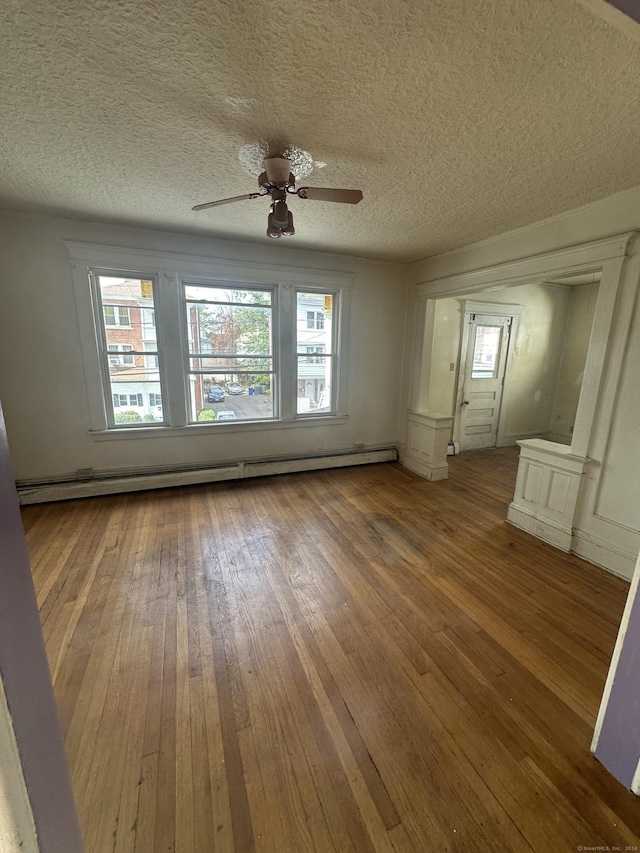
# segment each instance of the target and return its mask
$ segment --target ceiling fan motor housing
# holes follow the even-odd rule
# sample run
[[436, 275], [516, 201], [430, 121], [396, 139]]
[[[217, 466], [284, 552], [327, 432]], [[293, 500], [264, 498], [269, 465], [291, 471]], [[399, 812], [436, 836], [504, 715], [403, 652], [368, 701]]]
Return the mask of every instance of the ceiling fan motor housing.
[[268, 182], [276, 186], [283, 186], [289, 183], [295, 183], [295, 179], [291, 172], [291, 160], [284, 158], [267, 158], [264, 162]]

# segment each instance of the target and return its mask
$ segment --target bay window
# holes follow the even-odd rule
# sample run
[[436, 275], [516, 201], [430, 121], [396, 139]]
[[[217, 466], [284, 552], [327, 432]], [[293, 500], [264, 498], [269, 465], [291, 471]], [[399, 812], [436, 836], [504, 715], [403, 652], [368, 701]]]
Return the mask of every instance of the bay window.
[[132, 249], [68, 244], [71, 254], [92, 428], [97, 438], [122, 436], [229, 431], [310, 425], [319, 418], [326, 424], [346, 418], [346, 355], [350, 278], [347, 274], [184, 257]]

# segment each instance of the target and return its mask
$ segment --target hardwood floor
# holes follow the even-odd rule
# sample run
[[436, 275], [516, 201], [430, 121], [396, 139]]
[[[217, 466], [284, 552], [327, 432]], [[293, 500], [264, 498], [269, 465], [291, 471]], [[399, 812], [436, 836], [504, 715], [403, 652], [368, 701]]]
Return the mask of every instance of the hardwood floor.
[[590, 740], [627, 589], [625, 582], [520, 532], [504, 521], [515, 478], [514, 449], [465, 454], [452, 460], [449, 481], [430, 484], [395, 463], [26, 507], [24, 517], [42, 619], [84, 836], [88, 852], [245, 853], [492, 851], [574, 851], [582, 847], [640, 845], [640, 801], [620, 786], [589, 753]]

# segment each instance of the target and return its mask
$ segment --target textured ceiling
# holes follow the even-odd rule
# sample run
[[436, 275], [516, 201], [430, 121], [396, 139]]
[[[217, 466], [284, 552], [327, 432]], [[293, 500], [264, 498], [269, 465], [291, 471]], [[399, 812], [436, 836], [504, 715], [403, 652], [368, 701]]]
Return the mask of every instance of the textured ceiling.
[[0, 107], [0, 207], [151, 226], [271, 244], [264, 235], [269, 204], [263, 198], [193, 214], [193, 204], [254, 191], [255, 181], [238, 162], [240, 147], [258, 140], [299, 146], [328, 165], [302, 182], [310, 185], [360, 188], [365, 199], [356, 207], [293, 199], [297, 236], [275, 243], [412, 262], [561, 212], [640, 183], [640, 43], [635, 22], [603, 3], [616, 22], [594, 12], [594, 0], [358, 0], [320, 3], [315, 0], [171, 0], [4, 0], [0, 10]]

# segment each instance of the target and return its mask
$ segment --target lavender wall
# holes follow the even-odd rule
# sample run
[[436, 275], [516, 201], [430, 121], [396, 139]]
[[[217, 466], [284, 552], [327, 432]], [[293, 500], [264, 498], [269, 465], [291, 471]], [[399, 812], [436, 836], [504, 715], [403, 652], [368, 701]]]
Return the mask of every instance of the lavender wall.
[[44, 853], [82, 853], [83, 848], [78, 825], [41, 629], [10, 460], [4, 419], [0, 405], [0, 675], [3, 681], [37, 831], [40, 850]]
[[607, 0], [610, 4], [629, 16], [636, 21], [640, 22], [640, 3], [636, 0]]
[[[628, 612], [628, 619], [625, 630], [624, 619], [621, 629], [622, 644], [595, 751], [595, 755], [620, 782], [630, 789], [637, 766], [640, 762], [640, 586], [633, 583], [630, 594], [635, 597]], [[640, 565], [635, 572], [640, 571]]]

